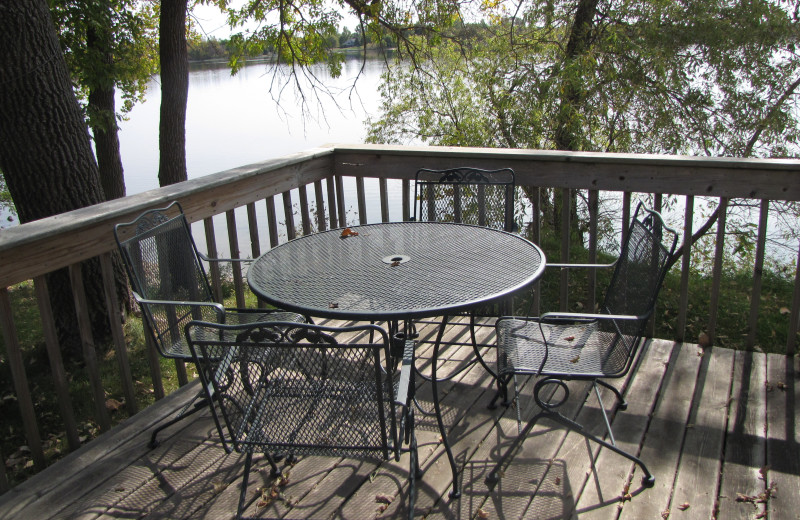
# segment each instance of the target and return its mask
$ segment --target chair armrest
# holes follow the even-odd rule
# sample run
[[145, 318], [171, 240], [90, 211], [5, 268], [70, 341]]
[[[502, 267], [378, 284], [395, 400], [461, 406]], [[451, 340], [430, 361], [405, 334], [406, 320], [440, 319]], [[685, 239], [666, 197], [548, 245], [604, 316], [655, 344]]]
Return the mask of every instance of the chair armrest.
[[409, 406], [409, 389], [411, 382], [411, 373], [414, 368], [413, 360], [414, 340], [408, 339], [405, 343], [401, 365], [400, 373], [400, 377], [397, 388], [397, 392], [395, 398], [395, 404], [404, 407]]
[[202, 260], [209, 262], [221, 262], [244, 263], [252, 263], [255, 259], [247, 258], [242, 259], [240, 258], [211, 258], [199, 251], [198, 250], [198, 254]]
[[565, 312], [549, 312], [540, 316], [540, 320], [555, 319], [561, 319], [578, 321], [610, 319], [615, 320], [638, 320], [646, 318], [646, 316], [625, 315], [605, 314], [573, 313]]
[[225, 309], [221, 304], [214, 302], [181, 301], [167, 300], [152, 300], [143, 298], [134, 291], [133, 290], [134, 299], [141, 305], [157, 305], [177, 307], [213, 307], [217, 311], [217, 315], [219, 319], [219, 323], [224, 323]]
[[618, 259], [613, 262], [608, 264], [567, 264], [546, 262], [546, 268], [550, 268], [550, 267], [563, 269], [578, 268], [610, 268], [615, 266], [618, 260]]

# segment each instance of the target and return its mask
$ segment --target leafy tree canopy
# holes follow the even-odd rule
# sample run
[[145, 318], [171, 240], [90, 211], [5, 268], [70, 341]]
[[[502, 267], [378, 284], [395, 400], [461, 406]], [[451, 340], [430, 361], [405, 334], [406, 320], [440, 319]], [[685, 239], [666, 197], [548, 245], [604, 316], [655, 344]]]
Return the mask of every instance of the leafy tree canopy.
[[158, 13], [155, 4], [133, 0], [49, 0], [50, 10], [57, 25], [61, 43], [78, 98], [87, 113], [87, 117], [91, 125], [107, 125], [113, 122], [113, 114], [95, 114], [87, 102], [91, 89], [99, 86], [117, 88], [121, 93], [123, 103], [120, 109], [123, 114], [131, 110], [135, 103], [143, 101], [147, 82], [158, 69], [157, 51], [158, 45]]
[[417, 139], [433, 144], [629, 152], [674, 153], [735, 156], [785, 157], [798, 155], [798, 127], [797, 90], [800, 80], [798, 1], [760, 0], [745, 2], [697, 0], [578, 0], [558, 1], [519, 3], [512, 12], [505, 3], [482, 3], [482, 23], [460, 26], [446, 38], [433, 39], [412, 35], [413, 44], [425, 50], [426, 59], [405, 63], [387, 72], [383, 89], [383, 115], [371, 124], [370, 140], [377, 142], [406, 142]]

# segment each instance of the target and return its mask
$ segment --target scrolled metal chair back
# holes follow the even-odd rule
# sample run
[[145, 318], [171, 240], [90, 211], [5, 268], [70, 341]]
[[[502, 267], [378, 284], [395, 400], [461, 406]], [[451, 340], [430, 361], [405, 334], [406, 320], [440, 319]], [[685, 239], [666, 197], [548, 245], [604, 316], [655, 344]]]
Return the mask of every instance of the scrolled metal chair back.
[[514, 210], [515, 206], [515, 178], [513, 170], [509, 168], [490, 170], [466, 167], [441, 170], [419, 169], [415, 177], [415, 191], [414, 220], [452, 222], [479, 225], [509, 231], [515, 230]]
[[[284, 322], [261, 323], [236, 326], [193, 322], [186, 327], [186, 335], [202, 377], [219, 406], [227, 433], [226, 440], [238, 451], [275, 451], [297, 455], [345, 455], [369, 456], [387, 459], [398, 449], [392, 379], [382, 362], [388, 360], [388, 338], [384, 330], [374, 326], [339, 328]], [[360, 343], [371, 332], [378, 341]]]
[[[164, 208], [150, 210], [131, 222], [115, 225], [115, 236], [136, 298], [139, 302], [148, 325], [152, 329], [158, 351], [166, 357], [191, 358], [182, 333], [185, 324], [194, 319], [213, 321], [216, 314], [213, 307], [199, 308], [195, 306], [175, 306], [173, 302], [214, 302], [211, 287], [184, 214], [179, 203], [175, 202]], [[168, 301], [172, 305], [160, 305], [158, 301]]]

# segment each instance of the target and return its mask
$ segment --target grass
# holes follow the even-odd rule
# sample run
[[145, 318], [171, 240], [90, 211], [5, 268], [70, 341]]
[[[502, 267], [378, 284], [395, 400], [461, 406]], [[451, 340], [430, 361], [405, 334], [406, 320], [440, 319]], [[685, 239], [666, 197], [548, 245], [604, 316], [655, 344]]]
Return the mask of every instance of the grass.
[[[56, 401], [32, 283], [25, 282], [10, 289], [15, 326], [23, 351], [24, 363], [43, 441], [47, 463], [51, 464], [68, 452], [64, 425]], [[12, 486], [23, 481], [35, 472], [26, 442], [4, 345], [0, 337], [0, 446]], [[783, 354], [787, 340], [789, 313], [781, 310], [791, 308], [793, 280], [777, 273], [764, 271], [756, 345], [758, 350]], [[724, 273], [722, 280], [716, 344], [723, 347], [745, 349], [753, 277], [749, 271]], [[141, 322], [138, 316], [130, 316], [124, 327], [139, 410], [152, 404], [155, 400]], [[70, 392], [82, 442], [97, 437], [100, 431], [95, 419], [94, 403], [85, 369], [77, 363], [66, 367], [69, 378]], [[690, 279], [685, 340], [694, 343], [707, 328], [711, 278], [702, 274], [696, 274]], [[655, 319], [655, 337], [674, 339], [679, 306], [680, 269], [677, 265], [668, 275], [660, 296]], [[125, 402], [113, 350], [105, 350], [99, 361], [103, 385], [108, 399]], [[542, 311], [557, 310], [559, 276], [555, 270], [547, 271], [541, 285]], [[569, 280], [570, 310], [579, 311], [586, 309], [587, 277], [576, 271]], [[159, 357], [164, 388], [167, 394], [179, 388], [174, 362]], [[559, 258], [559, 244], [554, 238], [545, 236], [541, 242], [548, 258]], [[123, 406], [111, 412], [112, 423], [117, 424], [129, 417]], [[224, 289], [226, 305], [235, 307], [232, 284], [226, 283]], [[575, 246], [571, 262], [587, 261], [587, 252]], [[605, 287], [610, 277], [610, 270], [598, 272], [598, 288]], [[248, 292], [246, 304], [251, 308], [257, 305], [256, 297]], [[614, 261], [612, 256], [600, 255], [600, 262]], [[597, 301], [601, 300], [602, 292], [598, 289]], [[194, 370], [187, 366], [190, 379]], [[524, 302], [519, 308], [528, 309]]]

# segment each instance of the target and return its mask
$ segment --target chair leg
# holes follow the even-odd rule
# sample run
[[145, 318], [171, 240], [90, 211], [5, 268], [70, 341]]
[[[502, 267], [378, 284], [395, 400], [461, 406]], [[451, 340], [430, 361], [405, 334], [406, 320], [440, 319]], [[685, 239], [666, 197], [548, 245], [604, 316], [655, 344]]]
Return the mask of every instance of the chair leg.
[[161, 424], [153, 430], [150, 441], [148, 445], [149, 449], [154, 449], [160, 444], [157, 438], [158, 433], [185, 418], [205, 408], [208, 403], [205, 393], [201, 391], [174, 417], [170, 420]]
[[623, 411], [627, 409], [628, 403], [621, 394], [618, 389], [601, 379], [598, 379], [594, 382], [610, 390], [614, 393], [618, 400], [617, 409]]
[[410, 457], [409, 478], [409, 489], [408, 512], [408, 520], [413, 520], [414, 516], [417, 491], [416, 486], [416, 480], [422, 477], [422, 473], [419, 464], [416, 439], [412, 433], [409, 453]]
[[246, 500], [246, 494], [249, 476], [251, 470], [252, 460], [252, 452], [248, 452], [246, 453], [243, 477], [241, 487], [236, 519], [241, 520], [244, 507]]

